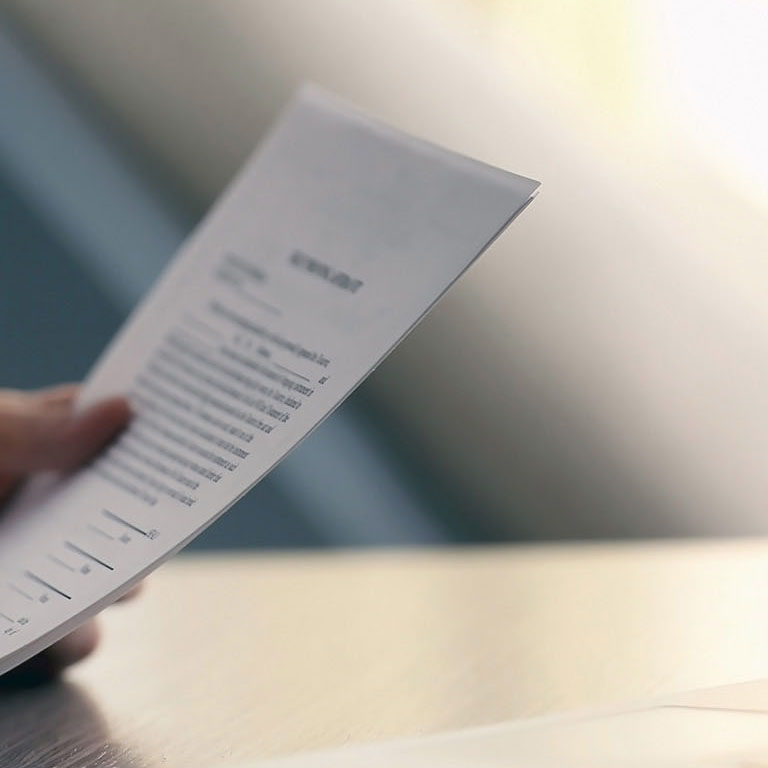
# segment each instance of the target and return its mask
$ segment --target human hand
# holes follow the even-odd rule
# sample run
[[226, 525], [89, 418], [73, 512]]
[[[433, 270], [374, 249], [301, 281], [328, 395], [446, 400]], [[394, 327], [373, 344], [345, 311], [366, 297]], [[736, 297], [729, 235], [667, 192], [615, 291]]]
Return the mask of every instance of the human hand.
[[[65, 385], [32, 392], [0, 389], [0, 506], [5, 502], [20, 482], [30, 473], [45, 470], [68, 471], [74, 469], [95, 454], [126, 426], [131, 416], [129, 404], [124, 398], [110, 398], [94, 405], [75, 415], [74, 406], [78, 389], [77, 385]], [[37, 678], [49, 676], [87, 656], [96, 647], [98, 635], [95, 623], [90, 621], [25, 665], [26, 671]]]

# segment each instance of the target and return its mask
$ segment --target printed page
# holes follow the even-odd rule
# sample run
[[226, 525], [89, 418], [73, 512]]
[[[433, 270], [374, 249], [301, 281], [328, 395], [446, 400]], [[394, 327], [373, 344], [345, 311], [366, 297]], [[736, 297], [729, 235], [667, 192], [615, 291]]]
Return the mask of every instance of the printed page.
[[666, 706], [656, 706], [637, 710], [612, 713], [596, 717], [570, 718], [542, 723], [515, 723], [405, 742], [347, 748], [336, 751], [240, 765], [239, 768], [672, 768], [757, 768], [768, 764], [768, 716], [763, 713], [722, 711]]
[[351, 746], [340, 749], [238, 765], [237, 768], [430, 768], [436, 766], [459, 768], [703, 768], [755, 768], [768, 765], [768, 680], [758, 680], [727, 686], [696, 690], [612, 710], [562, 714], [440, 734], [406, 741]]
[[[254, 485], [349, 394], [530, 200], [539, 183], [448, 152], [398, 132], [355, 111], [317, 89], [307, 88], [298, 96], [99, 361], [83, 389], [83, 406], [107, 395], [128, 394], [137, 415], [127, 430], [96, 460], [70, 477], [37, 476], [0, 519], [0, 674], [8, 670], [56, 640], [116, 598], [189, 541]], [[429, 398], [430, 391], [413, 391], [413, 398]]]

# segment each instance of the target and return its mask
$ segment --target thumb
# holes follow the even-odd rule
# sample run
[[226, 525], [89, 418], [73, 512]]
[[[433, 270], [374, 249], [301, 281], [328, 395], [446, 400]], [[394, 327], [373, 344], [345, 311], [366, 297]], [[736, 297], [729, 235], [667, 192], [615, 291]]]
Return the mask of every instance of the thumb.
[[131, 413], [128, 401], [123, 398], [112, 398], [99, 402], [76, 415], [74, 411], [75, 389], [70, 387], [34, 393], [25, 393], [10, 391], [0, 392], [0, 475], [24, 474], [45, 469], [70, 470], [82, 463], [98, 451], [128, 423]]

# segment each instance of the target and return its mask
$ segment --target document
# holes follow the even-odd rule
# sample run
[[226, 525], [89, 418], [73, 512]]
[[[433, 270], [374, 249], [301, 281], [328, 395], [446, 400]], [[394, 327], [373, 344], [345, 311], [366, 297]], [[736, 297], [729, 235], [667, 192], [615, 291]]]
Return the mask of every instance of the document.
[[749, 684], [698, 691], [609, 712], [567, 715], [515, 722], [428, 737], [424, 739], [345, 748], [339, 750], [254, 763], [239, 768], [507, 768], [755, 768], [768, 765], [768, 680]]
[[[46, 647], [113, 601], [202, 531], [267, 473], [346, 398], [534, 196], [539, 183], [440, 149], [387, 127], [314, 88], [303, 89], [97, 363], [83, 389], [81, 406], [116, 393], [129, 396], [136, 415], [128, 429], [93, 463], [66, 478], [50, 474], [33, 478], [0, 520], [0, 675]], [[412, 398], [430, 398], [430, 391], [412, 391]]]

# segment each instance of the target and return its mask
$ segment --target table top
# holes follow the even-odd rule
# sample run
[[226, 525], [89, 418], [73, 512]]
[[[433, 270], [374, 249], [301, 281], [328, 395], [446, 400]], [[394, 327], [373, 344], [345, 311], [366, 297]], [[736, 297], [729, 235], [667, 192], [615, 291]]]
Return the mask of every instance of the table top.
[[545, 545], [463, 549], [177, 558], [152, 577], [141, 600], [109, 609], [103, 616], [104, 642], [94, 657], [70, 671], [64, 682], [30, 691], [0, 694], [0, 765], [56, 767], [186, 768], [223, 766], [249, 759], [365, 741], [409, 737], [570, 709], [596, 706], [768, 676], [768, 541], [734, 542]]

